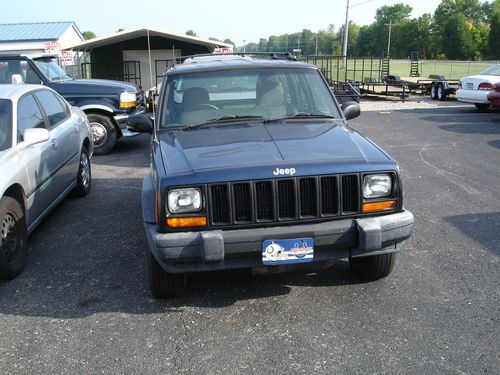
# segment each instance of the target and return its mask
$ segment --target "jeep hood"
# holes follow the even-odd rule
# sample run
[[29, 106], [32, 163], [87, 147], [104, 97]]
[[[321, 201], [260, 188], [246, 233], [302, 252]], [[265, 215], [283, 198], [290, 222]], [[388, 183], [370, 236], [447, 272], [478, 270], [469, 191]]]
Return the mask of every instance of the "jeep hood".
[[264, 124], [260, 123], [244, 124], [225, 124], [208, 128], [199, 128], [184, 130], [160, 131], [159, 136], [162, 157], [167, 174], [198, 172], [213, 169], [237, 169], [269, 166], [283, 168], [301, 165], [361, 164], [361, 169], [370, 163], [380, 163], [395, 164], [392, 158], [364, 137], [339, 121], [313, 122], [296, 122]]

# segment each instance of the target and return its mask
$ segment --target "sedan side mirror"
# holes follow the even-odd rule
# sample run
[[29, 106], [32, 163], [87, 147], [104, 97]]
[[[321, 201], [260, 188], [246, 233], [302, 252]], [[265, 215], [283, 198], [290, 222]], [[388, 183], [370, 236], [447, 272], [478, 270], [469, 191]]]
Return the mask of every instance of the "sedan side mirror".
[[23, 141], [26, 146], [30, 146], [36, 144], [48, 141], [50, 137], [50, 134], [48, 130], [43, 128], [29, 128], [24, 131], [23, 137]]
[[360, 115], [361, 111], [359, 103], [352, 101], [348, 101], [342, 104], [342, 110], [346, 119], [349, 120], [357, 117]]
[[148, 116], [143, 114], [138, 115], [132, 115], [128, 117], [127, 122], [127, 129], [131, 131], [142, 133], [153, 133], [153, 123], [152, 119]]

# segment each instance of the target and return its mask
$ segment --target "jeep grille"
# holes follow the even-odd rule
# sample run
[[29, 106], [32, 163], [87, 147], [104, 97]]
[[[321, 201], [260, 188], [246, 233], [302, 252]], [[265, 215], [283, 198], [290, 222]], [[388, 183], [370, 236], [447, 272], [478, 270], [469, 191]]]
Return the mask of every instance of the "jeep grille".
[[332, 175], [316, 177], [297, 177], [291, 178], [215, 184], [209, 185], [210, 222], [212, 226], [242, 225], [246, 224], [290, 222], [312, 219], [327, 219], [338, 216], [360, 213], [359, 174], [349, 174], [347, 175]]

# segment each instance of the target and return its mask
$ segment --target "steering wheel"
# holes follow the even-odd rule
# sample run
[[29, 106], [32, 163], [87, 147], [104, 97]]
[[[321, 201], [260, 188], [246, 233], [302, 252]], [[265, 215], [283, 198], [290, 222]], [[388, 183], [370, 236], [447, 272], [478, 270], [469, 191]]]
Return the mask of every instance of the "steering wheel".
[[200, 103], [195, 105], [189, 108], [194, 110], [199, 109], [204, 109], [220, 110], [220, 108], [212, 104], [204, 103]]

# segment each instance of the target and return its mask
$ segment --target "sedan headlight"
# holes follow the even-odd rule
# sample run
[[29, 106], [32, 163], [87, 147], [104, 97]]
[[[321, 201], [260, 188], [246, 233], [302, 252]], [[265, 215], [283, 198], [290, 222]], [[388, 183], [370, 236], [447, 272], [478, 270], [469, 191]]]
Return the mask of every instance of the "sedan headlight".
[[168, 208], [171, 213], [180, 213], [193, 212], [200, 211], [202, 202], [201, 193], [200, 189], [196, 188], [185, 188], [183, 189], [176, 189], [169, 191], [168, 196]]
[[363, 186], [363, 194], [364, 198], [374, 198], [385, 197], [390, 195], [392, 191], [392, 177], [388, 174], [378, 174], [374, 175], [368, 175], [364, 177]]
[[132, 107], [136, 106], [136, 102], [137, 98], [135, 92], [122, 92], [120, 95], [120, 107], [125, 108]]

